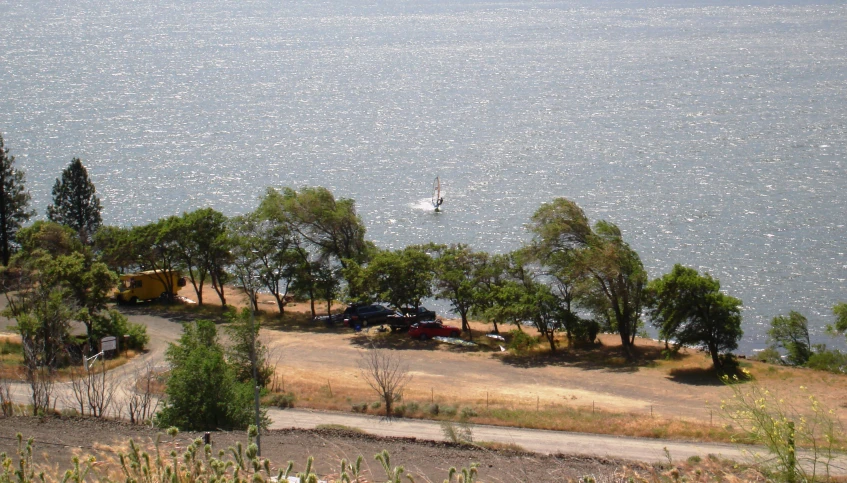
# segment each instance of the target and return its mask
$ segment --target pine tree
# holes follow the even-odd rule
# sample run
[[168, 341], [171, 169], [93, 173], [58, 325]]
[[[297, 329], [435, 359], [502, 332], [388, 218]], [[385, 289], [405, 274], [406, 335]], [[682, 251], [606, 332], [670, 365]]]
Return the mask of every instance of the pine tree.
[[27, 222], [30, 217], [35, 215], [35, 211], [27, 209], [31, 198], [25, 187], [25, 172], [14, 167], [14, 156], [9, 156], [9, 150], [4, 147], [2, 135], [0, 135], [0, 249], [3, 265], [8, 265], [12, 250], [12, 245], [15, 241], [17, 233], [23, 223]]
[[93, 240], [93, 235], [102, 223], [100, 199], [95, 195], [95, 188], [79, 158], [73, 158], [69, 166], [63, 171], [61, 180], [57, 179], [52, 191], [53, 197], [53, 204], [47, 207], [47, 215], [50, 220], [70, 227], [79, 233], [81, 241], [87, 244]]

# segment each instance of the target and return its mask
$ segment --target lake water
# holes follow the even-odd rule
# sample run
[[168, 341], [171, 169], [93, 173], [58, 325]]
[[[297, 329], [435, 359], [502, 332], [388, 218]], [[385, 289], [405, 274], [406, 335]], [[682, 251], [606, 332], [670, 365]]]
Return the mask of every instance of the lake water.
[[[743, 352], [763, 347], [766, 327], [772, 317], [796, 309], [808, 317], [817, 341], [836, 344], [821, 333], [834, 303], [846, 300], [845, 222], [847, 190], [847, 6], [841, 1], [732, 2], [715, 0], [671, 1], [401, 1], [366, 0], [303, 2], [198, 0], [185, 2], [104, 0], [0, 1], [0, 131], [26, 174], [37, 210], [44, 214], [53, 182], [72, 157], [82, 157], [102, 198], [106, 223], [131, 225], [209, 205], [231, 216], [253, 209], [266, 186], [326, 185], [338, 196], [355, 199], [370, 236], [379, 246], [395, 248], [419, 242], [464, 242], [491, 252], [509, 251], [528, 239], [523, 226], [540, 204], [559, 196], [574, 199], [592, 220], [603, 218], [619, 225], [654, 277], [679, 262], [710, 273], [745, 304]], [[436, 174], [445, 185], [443, 213], [434, 214], [427, 200]]]

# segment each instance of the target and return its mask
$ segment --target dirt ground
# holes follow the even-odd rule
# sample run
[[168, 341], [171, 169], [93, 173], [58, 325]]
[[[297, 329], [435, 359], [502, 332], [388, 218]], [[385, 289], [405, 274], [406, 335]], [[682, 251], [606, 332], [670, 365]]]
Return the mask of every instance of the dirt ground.
[[[288, 315], [276, 320], [276, 304], [268, 296], [260, 300], [260, 308], [269, 315], [261, 332], [262, 341], [270, 348], [271, 358], [277, 364], [278, 386], [304, 395], [343, 394], [352, 403], [374, 399], [362, 378], [358, 363], [361, 351], [372, 346], [397, 350], [409, 367], [412, 379], [404, 395], [406, 399], [424, 403], [433, 401], [457, 405], [491, 405], [523, 409], [577, 407], [618, 412], [719, 423], [720, 401], [731, 397], [731, 390], [710, 373], [711, 361], [706, 352], [685, 349], [678, 360], [664, 361], [659, 356], [662, 344], [648, 339], [640, 339], [635, 343], [644, 356], [638, 364], [627, 364], [620, 355], [620, 338], [615, 334], [600, 334], [601, 345], [588, 351], [559, 350], [556, 354], [545, 353], [524, 357], [500, 351], [497, 342], [483, 336], [492, 329], [489, 324], [472, 322], [476, 341], [483, 340], [485, 345], [472, 349], [431, 341], [414, 341], [405, 333], [380, 332], [374, 329], [357, 333], [345, 327], [328, 328], [308, 321], [309, 304], [299, 303], [287, 306]], [[843, 421], [847, 421], [847, 377], [809, 369], [774, 366], [752, 361], [741, 361], [754, 375], [757, 382], [802, 409], [808, 405], [808, 394], [814, 394]], [[229, 302], [242, 306], [246, 299], [234, 292], [227, 297]], [[445, 324], [461, 327], [460, 319], [444, 319]], [[183, 294], [190, 299], [194, 291], [184, 290]], [[502, 334], [514, 326], [501, 326]]]
[[[293, 461], [295, 471], [302, 471], [309, 456], [314, 456], [317, 475], [325, 479], [337, 477], [341, 459], [352, 461], [362, 454], [364, 474], [367, 481], [385, 481], [385, 473], [373, 456], [385, 449], [390, 453], [392, 466], [402, 466], [415, 476], [415, 481], [440, 482], [446, 479], [450, 467], [462, 468], [474, 463], [479, 463], [479, 480], [486, 482], [561, 482], [591, 476], [597, 481], [611, 481], [627, 467], [642, 467], [641, 465], [607, 459], [560, 455], [552, 456], [464, 447], [438, 442], [417, 441], [412, 438], [378, 438], [362, 434], [329, 430], [274, 430], [262, 436], [262, 456], [269, 459], [276, 468]], [[79, 454], [93, 454], [100, 461], [115, 462], [119, 451], [125, 452], [130, 438], [140, 443], [152, 444], [160, 430], [106, 420], [15, 417], [0, 420], [0, 453], [14, 454], [17, 448], [16, 432], [35, 439], [34, 463], [63, 471], [68, 468], [72, 457]], [[215, 432], [212, 437], [213, 453], [231, 446], [238, 441], [247, 442], [245, 433]], [[202, 437], [202, 433], [181, 433], [175, 439], [162, 435], [164, 453], [187, 446], [191, 440]]]
[[[692, 350], [677, 361], [663, 361], [655, 357], [660, 345], [643, 339], [636, 343], [647, 357], [637, 364], [626, 364], [618, 354], [617, 336], [601, 335], [602, 345], [587, 352], [567, 350], [524, 357], [500, 351], [496, 340], [472, 349], [436, 342], [411, 340], [407, 334], [376, 331], [356, 332], [344, 327], [328, 328], [310, 321], [307, 304], [290, 305], [284, 318], [274, 315], [277, 306], [267, 297], [259, 305], [265, 313], [260, 338], [271, 350], [271, 360], [277, 364], [277, 389], [295, 392], [298, 407], [319, 407], [349, 411], [353, 404], [377, 400], [362, 378], [359, 368], [360, 353], [371, 346], [392, 349], [408, 364], [412, 377], [403, 401], [434, 402], [462, 407], [470, 405], [530, 409], [577, 407], [696, 420], [721, 424], [714, 410], [732, 392], [708, 373], [709, 359], [705, 354]], [[482, 481], [558, 481], [590, 475], [610, 481], [627, 464], [619, 461], [561, 456], [549, 456], [494, 452], [405, 439], [387, 439], [319, 431], [283, 430], [266, 435], [263, 453], [278, 465], [293, 460], [301, 470], [309, 454], [315, 457], [321, 475], [331, 475], [343, 457], [353, 459], [361, 453], [370, 469], [381, 470], [372, 455], [387, 448], [394, 462], [423, 477], [416, 481], [443, 481], [450, 466], [463, 467], [473, 461], [481, 463]], [[115, 422], [52, 419], [43, 424], [24, 417], [0, 421], [0, 451], [12, 450], [16, 431], [36, 438], [39, 456], [50, 464], [65, 464], [73, 451], [92, 451], [102, 445], [123, 447], [127, 438], [154, 438], [156, 431]], [[843, 420], [847, 420], [847, 377], [815, 371], [744, 362], [760, 383], [801, 406], [807, 399], [804, 390], [816, 395]], [[201, 316], [188, 311], [176, 312], [141, 305], [125, 311], [133, 322], [146, 324], [152, 339], [149, 352], [139, 359], [154, 362], [163, 360], [164, 348], [181, 334], [181, 323]], [[215, 442], [222, 447], [242, 439], [242, 435], [215, 433]], [[475, 322], [475, 340], [480, 341], [491, 327]], [[228, 295], [228, 302], [243, 306], [243, 299], [235, 291]], [[214, 292], [206, 290], [206, 302], [211, 306], [218, 304]], [[194, 299], [193, 290], [187, 286], [181, 295]], [[0, 319], [0, 331], [8, 331], [9, 321]], [[327, 399], [335, 400], [336, 408], [322, 406]], [[457, 320], [444, 320], [446, 324], [459, 325]]]

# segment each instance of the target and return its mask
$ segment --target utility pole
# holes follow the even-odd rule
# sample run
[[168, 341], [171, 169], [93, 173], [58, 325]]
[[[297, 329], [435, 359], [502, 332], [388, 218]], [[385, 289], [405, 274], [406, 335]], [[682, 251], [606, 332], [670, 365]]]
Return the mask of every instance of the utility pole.
[[251, 343], [251, 359], [252, 373], [254, 388], [255, 418], [255, 423], [257, 430], [256, 442], [258, 451], [256, 455], [261, 456], [261, 437], [260, 414], [259, 389], [256, 362], [256, 354], [255, 345], [257, 332], [255, 329], [255, 310], [254, 305], [251, 300], [251, 316], [250, 321]]

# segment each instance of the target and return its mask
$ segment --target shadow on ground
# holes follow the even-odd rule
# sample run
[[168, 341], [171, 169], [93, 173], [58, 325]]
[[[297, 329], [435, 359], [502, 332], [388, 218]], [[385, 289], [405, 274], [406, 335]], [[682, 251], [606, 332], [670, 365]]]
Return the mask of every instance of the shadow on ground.
[[634, 361], [628, 362], [620, 346], [606, 346], [599, 344], [574, 348], [559, 348], [554, 352], [549, 351], [543, 352], [535, 351], [525, 354], [504, 353], [500, 360], [505, 364], [523, 368], [532, 368], [548, 366], [573, 367], [588, 370], [601, 370], [613, 372], [628, 373], [635, 372], [644, 367], [653, 367], [661, 356], [661, 349], [653, 347], [635, 347], [636, 356]]

